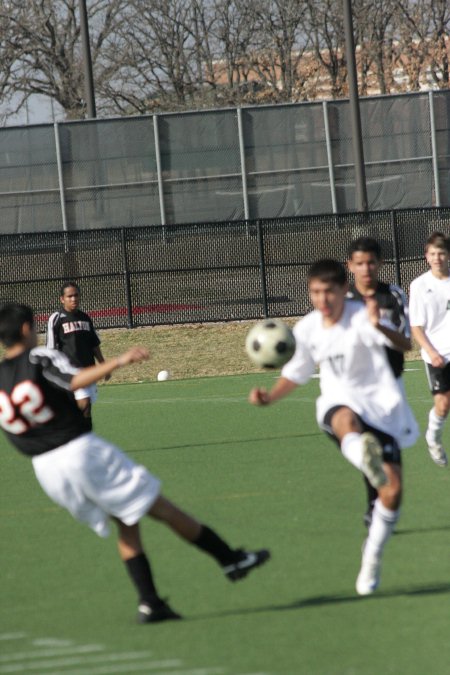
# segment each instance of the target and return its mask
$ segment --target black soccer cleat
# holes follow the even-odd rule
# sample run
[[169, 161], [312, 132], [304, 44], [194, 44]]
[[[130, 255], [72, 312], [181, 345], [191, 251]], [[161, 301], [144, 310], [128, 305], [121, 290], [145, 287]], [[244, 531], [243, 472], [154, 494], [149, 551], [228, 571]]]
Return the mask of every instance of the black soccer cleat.
[[155, 607], [151, 607], [148, 603], [140, 603], [138, 607], [137, 622], [141, 624], [160, 622], [170, 620], [178, 620], [183, 618], [173, 610], [170, 607], [166, 602], [163, 601]]
[[262, 565], [270, 559], [271, 555], [269, 551], [265, 549], [253, 552], [248, 552], [243, 549], [239, 549], [235, 551], [236, 555], [236, 560], [232, 563], [222, 566], [224, 573], [232, 582], [243, 578], [253, 569]]

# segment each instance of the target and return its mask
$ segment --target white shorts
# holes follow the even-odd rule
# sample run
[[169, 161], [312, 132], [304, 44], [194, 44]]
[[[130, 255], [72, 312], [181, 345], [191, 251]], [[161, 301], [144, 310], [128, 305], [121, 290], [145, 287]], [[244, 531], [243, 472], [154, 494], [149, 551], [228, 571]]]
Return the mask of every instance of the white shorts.
[[95, 403], [98, 397], [98, 392], [95, 384], [84, 388], [79, 388], [74, 391], [74, 396], [76, 400], [84, 399], [89, 398], [92, 404]]
[[32, 458], [32, 462], [37, 479], [44, 490], [52, 500], [69, 511], [74, 518], [89, 525], [99, 536], [106, 537], [109, 533], [109, 520], [112, 515], [130, 526], [138, 522], [148, 511], [160, 493], [160, 481], [144, 467], [136, 464], [118, 448], [109, 442], [93, 433], [87, 433], [62, 446]]

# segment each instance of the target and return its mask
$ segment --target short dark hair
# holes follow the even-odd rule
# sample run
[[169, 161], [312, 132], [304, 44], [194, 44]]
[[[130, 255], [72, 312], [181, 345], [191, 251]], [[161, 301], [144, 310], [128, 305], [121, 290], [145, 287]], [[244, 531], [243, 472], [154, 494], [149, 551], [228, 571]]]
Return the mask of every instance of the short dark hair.
[[343, 287], [347, 282], [347, 273], [344, 265], [338, 261], [333, 259], [323, 259], [318, 261], [317, 261], [311, 265], [308, 271], [308, 283], [314, 279], [318, 279], [323, 282], [328, 283], [335, 283]]
[[374, 254], [378, 260], [382, 260], [382, 254], [381, 247], [378, 241], [374, 238], [365, 236], [362, 236], [352, 241], [348, 248], [348, 259], [352, 258], [353, 253], [357, 252], [370, 253]]
[[425, 250], [427, 251], [430, 246], [433, 246], [437, 248], [445, 250], [450, 253], [450, 238], [443, 233], [438, 231], [434, 231], [428, 238], [426, 242]]
[[75, 288], [78, 292], [79, 293], [81, 293], [80, 288], [76, 282], [71, 281], [67, 281], [61, 286], [60, 291], [60, 297], [63, 297], [66, 289], [71, 287]]
[[22, 341], [22, 326], [27, 322], [30, 326], [34, 326], [34, 318], [32, 309], [26, 305], [13, 302], [5, 302], [0, 305], [0, 340], [5, 347], [11, 347]]

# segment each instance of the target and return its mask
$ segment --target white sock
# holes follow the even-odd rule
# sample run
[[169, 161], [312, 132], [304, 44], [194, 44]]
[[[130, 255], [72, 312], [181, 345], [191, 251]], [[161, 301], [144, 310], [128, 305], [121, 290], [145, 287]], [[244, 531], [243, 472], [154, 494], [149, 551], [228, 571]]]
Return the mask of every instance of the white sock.
[[361, 434], [356, 432], [348, 432], [343, 438], [341, 442], [341, 450], [344, 457], [354, 466], [361, 471], [362, 469], [362, 455]]
[[426, 435], [433, 441], [439, 443], [441, 440], [442, 435], [442, 431], [446, 418], [437, 415], [434, 408], [432, 408], [429, 413], [428, 424]]
[[372, 516], [372, 521], [368, 532], [368, 536], [366, 540], [363, 554], [363, 558], [372, 559], [374, 558], [379, 559], [381, 556], [385, 545], [389, 538], [400, 515], [400, 510], [393, 511], [385, 507], [378, 498], [375, 503]]

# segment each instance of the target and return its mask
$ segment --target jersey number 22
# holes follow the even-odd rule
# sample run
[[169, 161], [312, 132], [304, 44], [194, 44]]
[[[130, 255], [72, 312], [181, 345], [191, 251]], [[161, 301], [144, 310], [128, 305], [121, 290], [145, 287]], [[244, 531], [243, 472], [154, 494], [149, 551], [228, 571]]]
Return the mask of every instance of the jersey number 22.
[[39, 424], [44, 424], [52, 419], [54, 415], [53, 411], [46, 405], [44, 405], [44, 398], [41, 390], [36, 384], [31, 381], [27, 380], [16, 385], [9, 396], [5, 391], [0, 390], [0, 424], [3, 429], [10, 433], [19, 435], [24, 433], [29, 429]]

